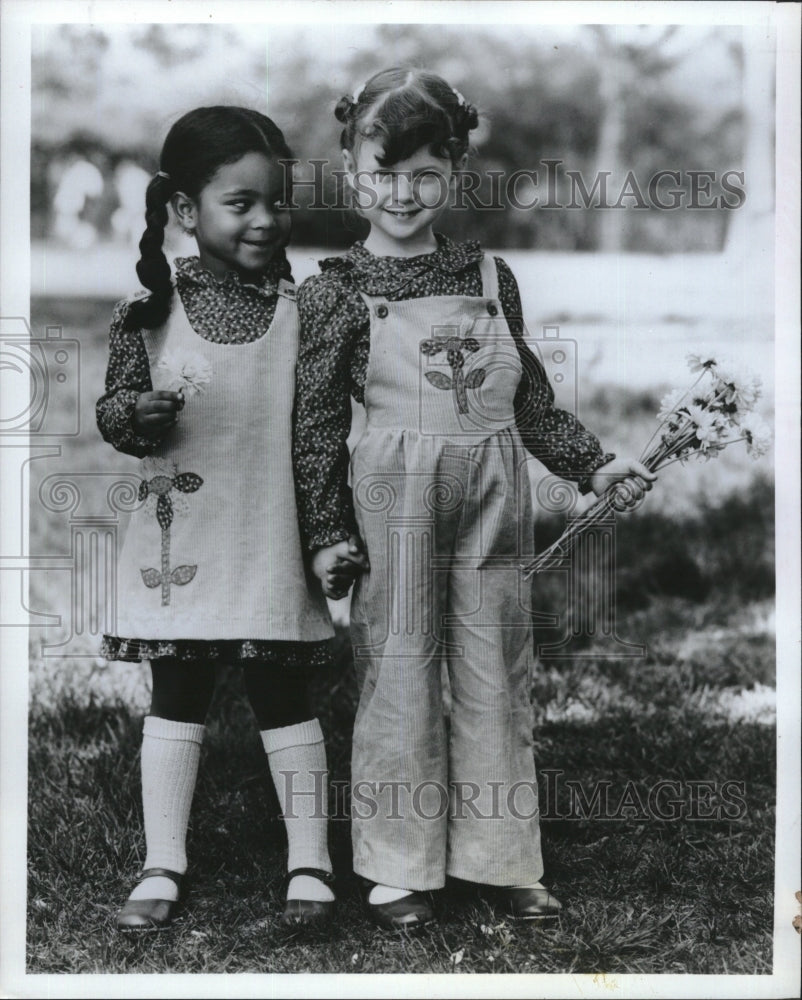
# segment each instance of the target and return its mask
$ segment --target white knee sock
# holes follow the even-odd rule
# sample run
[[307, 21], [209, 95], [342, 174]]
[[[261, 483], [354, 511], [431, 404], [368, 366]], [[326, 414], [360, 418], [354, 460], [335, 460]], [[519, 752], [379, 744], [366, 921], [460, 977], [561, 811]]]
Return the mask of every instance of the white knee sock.
[[[289, 848], [288, 871], [305, 866], [331, 872], [332, 868], [328, 850], [328, 822], [327, 811], [328, 775], [323, 734], [318, 720], [314, 719], [295, 725], [262, 731], [261, 736], [284, 819]], [[290, 887], [287, 898], [309, 898], [332, 899], [333, 895], [323, 884], [307, 878], [302, 882], [298, 877]]]
[[149, 715], [145, 720], [141, 759], [143, 804], [147, 857], [143, 868], [162, 867], [181, 873], [187, 871], [186, 834], [196, 782], [201, 745], [205, 729], [201, 724], [176, 722]]

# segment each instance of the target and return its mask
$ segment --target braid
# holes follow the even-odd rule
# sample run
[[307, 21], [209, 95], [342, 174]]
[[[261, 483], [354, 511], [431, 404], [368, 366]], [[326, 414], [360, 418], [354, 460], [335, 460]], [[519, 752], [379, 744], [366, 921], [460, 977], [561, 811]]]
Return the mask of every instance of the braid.
[[153, 329], [163, 324], [169, 314], [172, 295], [171, 269], [162, 249], [165, 231], [168, 221], [167, 203], [171, 193], [171, 181], [158, 174], [148, 186], [146, 194], [146, 228], [139, 244], [141, 257], [136, 266], [137, 274], [143, 286], [153, 293], [145, 299], [135, 301], [128, 310], [126, 326], [130, 329], [148, 328]]
[[283, 246], [274, 253], [273, 261], [280, 266], [279, 277], [291, 283], [294, 283], [290, 262], [287, 257], [286, 250]]

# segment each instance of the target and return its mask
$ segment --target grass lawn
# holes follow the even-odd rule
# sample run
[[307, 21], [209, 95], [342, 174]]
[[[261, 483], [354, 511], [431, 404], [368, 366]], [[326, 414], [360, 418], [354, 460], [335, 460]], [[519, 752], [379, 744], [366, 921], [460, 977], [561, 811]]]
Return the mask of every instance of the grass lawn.
[[[29, 973], [154, 972], [258, 972], [645, 973], [770, 974], [772, 967], [775, 799], [773, 493], [766, 466], [751, 467], [743, 454], [721, 458], [715, 482], [691, 469], [668, 471], [659, 491], [617, 530], [615, 592], [617, 634], [647, 647], [644, 658], [607, 659], [595, 639], [579, 636], [561, 658], [541, 656], [533, 683], [536, 757], [540, 771], [546, 882], [566, 906], [559, 922], [518, 926], [503, 918], [463, 886], [449, 885], [438, 902], [442, 919], [436, 929], [412, 939], [386, 937], [366, 922], [350, 872], [350, 831], [343, 807], [356, 696], [346, 632], [340, 630], [338, 666], [313, 677], [313, 701], [327, 737], [333, 792], [331, 836], [341, 914], [331, 931], [314, 940], [286, 940], [274, 926], [282, 905], [285, 839], [261, 744], [236, 673], [224, 670], [209, 720], [189, 835], [190, 883], [184, 916], [167, 932], [130, 939], [116, 934], [112, 923], [144, 858], [138, 756], [148, 692], [144, 670], [43, 654], [38, 641], [32, 650], [29, 756], [28, 906], [27, 966]], [[132, 471], [136, 464], [103, 445], [93, 431], [93, 403], [102, 383], [108, 303], [38, 303], [33, 326], [61, 322], [66, 336], [78, 336], [84, 349], [83, 434], [65, 445], [61, 458], [31, 464], [31, 552], [48, 553], [68, 548], [67, 521], [36, 507], [38, 483], [54, 471]], [[583, 410], [584, 421], [601, 432], [623, 427], [631, 440], [646, 442], [655, 410], [655, 393], [597, 390]], [[558, 616], [558, 626], [536, 630], [536, 641], [545, 648], [572, 631], [564, 576], [547, 573], [537, 580], [536, 607]], [[32, 575], [32, 607], [57, 611], [64, 594]], [[558, 521], [540, 521], [541, 545], [560, 531]], [[583, 601], [600, 601], [594, 580], [581, 580]], [[592, 794], [605, 788], [608, 807], [602, 816]]]
[[[340, 916], [334, 929], [316, 941], [288, 942], [274, 927], [281, 908], [285, 837], [254, 724], [234, 676], [221, 686], [203, 754], [189, 842], [192, 880], [184, 918], [166, 933], [132, 939], [115, 934], [112, 921], [143, 858], [138, 773], [141, 717], [120, 704], [63, 700], [55, 709], [32, 713], [30, 736], [29, 916], [28, 969], [32, 972], [516, 972], [769, 973], [771, 968], [773, 864], [774, 736], [771, 725], [723, 717], [692, 698], [704, 676], [687, 663], [673, 666], [649, 657], [638, 695], [648, 703], [605, 710], [592, 719], [543, 721], [536, 728], [536, 750], [541, 769], [544, 847], [548, 883], [567, 906], [558, 924], [515, 926], [458, 886], [441, 894], [441, 926], [415, 940], [392, 939], [371, 928], [363, 917], [350, 873], [349, 824], [341, 817], [330, 824], [335, 867], [342, 878]], [[356, 695], [344, 661], [341, 675], [316, 678], [315, 703], [328, 737], [332, 780], [341, 788], [348, 778], [349, 730]], [[609, 819], [582, 813], [567, 791], [579, 781], [588, 799], [596, 782], [608, 782]], [[642, 809], [656, 785], [668, 780], [678, 819], [661, 820]], [[555, 680], [548, 670], [532, 692], [541, 709], [554, 694]], [[606, 667], [589, 659], [583, 671], [603, 683]], [[339, 796], [331, 810], [343, 815]], [[672, 815], [667, 795], [660, 808]]]

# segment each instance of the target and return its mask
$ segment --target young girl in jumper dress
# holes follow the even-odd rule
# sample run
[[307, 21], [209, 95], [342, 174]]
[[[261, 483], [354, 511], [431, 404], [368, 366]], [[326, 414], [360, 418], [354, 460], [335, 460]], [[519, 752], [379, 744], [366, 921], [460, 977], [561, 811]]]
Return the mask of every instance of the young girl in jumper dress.
[[[382, 71], [338, 105], [345, 168], [359, 212], [370, 224], [369, 236], [343, 256], [322, 261], [322, 274], [307, 280], [299, 289], [300, 341], [294, 451], [302, 534], [321, 576], [335, 551], [359, 527], [371, 568], [356, 584], [351, 619], [360, 698], [354, 730], [352, 769], [354, 870], [363, 878], [367, 910], [376, 923], [391, 929], [414, 929], [434, 919], [428, 892], [442, 887], [447, 876], [482, 885], [512, 918], [556, 917], [561, 904], [543, 887], [529, 682], [534, 657], [530, 602], [519, 568], [532, 557], [534, 526], [526, 463], [530, 453], [561, 475], [598, 494], [621, 480], [635, 500], [656, 478], [635, 460], [615, 460], [572, 415], [557, 408], [544, 370], [525, 343], [517, 282], [503, 260], [488, 258], [476, 242], [458, 244], [433, 232], [456, 173], [463, 167], [478, 112], [438, 75], [402, 68]], [[351, 457], [351, 486], [348, 482], [350, 395], [366, 406], [367, 426]], [[452, 699], [449, 730], [442, 715], [441, 662], [447, 663]]]
[[[153, 680], [151, 713], [145, 719], [141, 764], [147, 858], [138, 881], [116, 921], [122, 931], [168, 926], [179, 902], [186, 863], [185, 841], [206, 716], [214, 688], [216, 663], [239, 663], [285, 817], [290, 877], [282, 925], [297, 926], [329, 920], [334, 903], [325, 811], [326, 756], [320, 725], [308, 706], [304, 673], [309, 664], [324, 661], [333, 631], [323, 595], [342, 596], [359, 561], [355, 543], [343, 540], [322, 587], [305, 572], [298, 530], [290, 450], [291, 418], [298, 331], [295, 292], [285, 251], [290, 232], [285, 164], [292, 157], [280, 129], [262, 114], [236, 106], [192, 110], [173, 125], [161, 150], [160, 169], [147, 189], [145, 230], [137, 272], [149, 295], [120, 303], [113, 314], [106, 392], [96, 406], [102, 436], [119, 450], [141, 458], [140, 507], [132, 517], [119, 562], [117, 634], [104, 636], [103, 652], [110, 659], [149, 662]], [[169, 205], [197, 242], [198, 256], [175, 260], [175, 278], [162, 250]]]

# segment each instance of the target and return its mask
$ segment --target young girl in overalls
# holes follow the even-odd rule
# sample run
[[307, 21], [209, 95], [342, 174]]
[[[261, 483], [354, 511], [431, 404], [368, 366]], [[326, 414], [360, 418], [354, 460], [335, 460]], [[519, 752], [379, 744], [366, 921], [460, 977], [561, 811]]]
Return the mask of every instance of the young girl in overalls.
[[[477, 124], [477, 110], [441, 78], [421, 70], [400, 68], [382, 71], [338, 105], [345, 169], [360, 214], [371, 224], [368, 237], [343, 256], [322, 261], [322, 273], [305, 281], [298, 292], [301, 326], [294, 439], [301, 531], [321, 574], [337, 548], [359, 527], [371, 568], [356, 584], [350, 620], [360, 694], [354, 733], [351, 777], [354, 869], [363, 879], [368, 912], [381, 927], [412, 930], [433, 920], [429, 891], [443, 887], [447, 876], [482, 885], [514, 919], [555, 917], [561, 905], [540, 882], [542, 874], [529, 679], [534, 657], [530, 600], [519, 567], [532, 556], [534, 524], [526, 462], [531, 453], [559, 474], [598, 494], [621, 480], [634, 500], [655, 478], [637, 461], [617, 460], [570, 413], [557, 409], [544, 369], [525, 344], [519, 292], [511, 271], [502, 260], [485, 257], [477, 242], [457, 243], [432, 232]], [[351, 485], [348, 481], [350, 395], [365, 405], [367, 426], [351, 457]], [[447, 731], [442, 704], [441, 662], [447, 663], [452, 703]]]
[[[304, 673], [310, 664], [326, 661], [333, 630], [321, 587], [305, 570], [297, 522], [290, 443], [298, 328], [295, 290], [284, 248], [291, 234], [284, 163], [292, 155], [279, 128], [264, 115], [239, 107], [211, 107], [192, 110], [174, 124], [163, 145], [159, 170], [146, 191], [146, 225], [137, 272], [149, 295], [119, 303], [113, 315], [105, 393], [97, 404], [98, 425], [105, 439], [119, 450], [141, 458], [139, 496], [143, 503], [133, 514], [119, 561], [117, 633], [104, 637], [103, 652], [110, 659], [150, 662], [153, 704], [145, 720], [141, 759], [146, 858], [139, 880], [116, 920], [121, 931], [167, 927], [179, 902], [187, 863], [185, 842], [207, 712], [213, 694], [216, 664], [240, 664], [286, 821], [290, 877], [282, 924], [291, 927], [329, 920], [334, 902], [325, 810], [326, 758], [321, 727], [308, 706]], [[197, 243], [198, 256], [176, 259], [174, 278], [162, 248], [169, 206]], [[332, 597], [343, 594], [357, 558], [346, 540], [323, 589]]]

